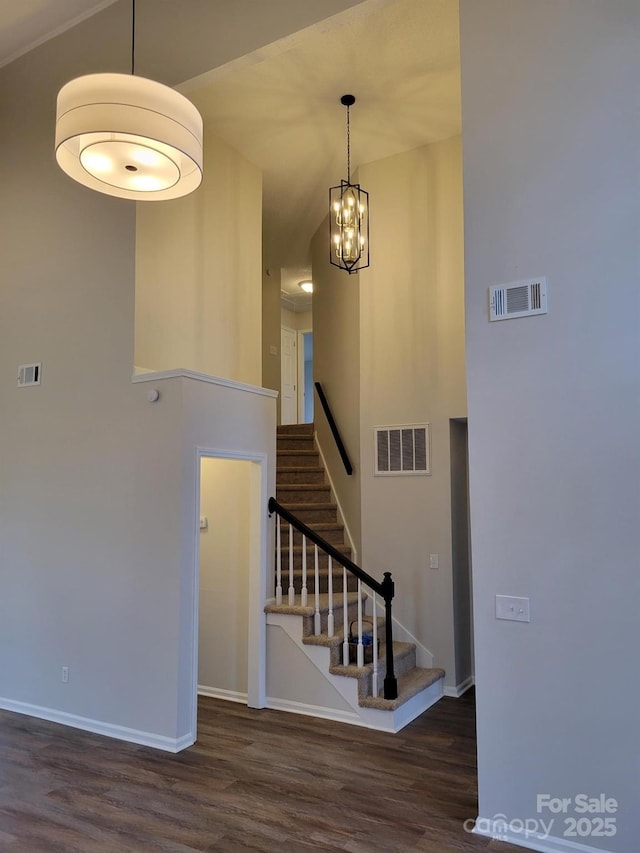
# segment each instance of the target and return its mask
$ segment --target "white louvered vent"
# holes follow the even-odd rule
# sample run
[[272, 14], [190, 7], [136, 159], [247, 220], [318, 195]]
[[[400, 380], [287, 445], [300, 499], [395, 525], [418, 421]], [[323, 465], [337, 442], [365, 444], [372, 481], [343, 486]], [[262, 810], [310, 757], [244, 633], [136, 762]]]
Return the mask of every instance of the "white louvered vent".
[[533, 279], [520, 281], [508, 284], [489, 287], [490, 321], [502, 320], [547, 313], [547, 285], [545, 276]]
[[375, 448], [375, 457], [374, 476], [423, 475], [430, 474], [430, 453], [429, 424], [378, 427], [374, 428]]
[[23, 387], [40, 385], [41, 369], [41, 363], [32, 363], [18, 366], [18, 387]]

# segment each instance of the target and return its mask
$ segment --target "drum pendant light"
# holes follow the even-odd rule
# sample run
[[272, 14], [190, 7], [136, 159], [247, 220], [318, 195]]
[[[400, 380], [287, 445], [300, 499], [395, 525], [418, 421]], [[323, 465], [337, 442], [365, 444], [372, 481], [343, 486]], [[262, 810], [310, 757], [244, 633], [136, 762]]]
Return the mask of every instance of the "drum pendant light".
[[349, 93], [341, 96], [341, 102], [347, 111], [346, 127], [347, 131], [347, 179], [341, 181], [340, 186], [330, 187], [330, 262], [351, 274], [369, 266], [369, 194], [358, 185], [351, 183], [350, 141], [350, 108], [355, 102], [355, 97]]
[[135, 0], [132, 0], [132, 74], [105, 73], [82, 76], [67, 83], [58, 93], [55, 140], [56, 158], [59, 165], [71, 178], [92, 189], [112, 196], [140, 201], [173, 199], [191, 193], [202, 181], [202, 118], [194, 105], [174, 89], [152, 80], [135, 76]]

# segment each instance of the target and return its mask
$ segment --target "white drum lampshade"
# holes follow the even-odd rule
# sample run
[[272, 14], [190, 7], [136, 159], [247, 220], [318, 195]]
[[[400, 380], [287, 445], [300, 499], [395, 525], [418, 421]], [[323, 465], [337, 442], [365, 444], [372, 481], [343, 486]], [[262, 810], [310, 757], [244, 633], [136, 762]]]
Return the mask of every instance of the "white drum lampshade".
[[168, 86], [146, 78], [127, 74], [104, 73], [79, 77], [66, 84], [58, 93], [55, 143], [57, 163], [70, 177], [89, 188], [112, 196], [139, 201], [167, 200], [186, 195], [198, 187], [202, 179], [202, 119], [197, 109], [187, 98]]

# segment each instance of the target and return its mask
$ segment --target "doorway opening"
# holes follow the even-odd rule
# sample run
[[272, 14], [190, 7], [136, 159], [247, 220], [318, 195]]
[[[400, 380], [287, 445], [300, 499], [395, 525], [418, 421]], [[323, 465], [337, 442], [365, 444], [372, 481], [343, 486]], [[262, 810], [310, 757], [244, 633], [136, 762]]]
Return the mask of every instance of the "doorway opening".
[[469, 505], [468, 462], [468, 427], [466, 418], [450, 419], [451, 491], [453, 602], [456, 691], [459, 696], [475, 683], [475, 670], [473, 634], [472, 587]]
[[311, 329], [295, 329], [285, 326], [281, 326], [281, 424], [312, 423], [314, 415], [313, 370], [313, 333]]
[[266, 503], [266, 457], [237, 454], [231, 452], [198, 450], [199, 483], [198, 534], [196, 546], [193, 703], [194, 733], [197, 732], [197, 700], [199, 695], [243, 703], [255, 708], [265, 707], [265, 664], [266, 626], [263, 611], [267, 569], [267, 537], [264, 507]]
[[298, 423], [312, 423], [314, 419], [314, 396], [313, 373], [313, 332], [309, 330], [298, 331]]

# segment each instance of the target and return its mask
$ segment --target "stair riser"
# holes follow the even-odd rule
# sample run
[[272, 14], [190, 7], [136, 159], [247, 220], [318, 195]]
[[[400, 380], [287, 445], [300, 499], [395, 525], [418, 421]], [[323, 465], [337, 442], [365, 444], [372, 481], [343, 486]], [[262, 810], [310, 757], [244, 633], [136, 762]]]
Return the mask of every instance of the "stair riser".
[[277, 464], [281, 466], [314, 467], [319, 467], [319, 454], [311, 448], [308, 452], [303, 452], [299, 449], [289, 451], [285, 454], [278, 454], [277, 460]]
[[[305, 524], [311, 527], [316, 523], [337, 523], [337, 512], [335, 507], [324, 508], [320, 509], [303, 507], [297, 507], [290, 511]], [[282, 504], [286, 507], [286, 504]]]
[[[315, 555], [313, 547], [307, 549], [307, 573], [310, 577], [314, 572], [315, 566]], [[302, 569], [302, 549], [293, 552], [293, 561], [294, 573], [301, 573]], [[319, 550], [318, 555], [318, 563], [320, 572], [326, 572], [328, 569], [328, 555]], [[289, 565], [289, 553], [288, 548], [282, 548], [282, 574], [288, 573]], [[341, 564], [334, 558], [333, 563], [334, 576], [342, 579], [342, 571]], [[344, 549], [340, 548], [346, 558], [350, 558], [350, 549]]]
[[[344, 544], [344, 529], [340, 527], [337, 529], [324, 530], [320, 529], [317, 530], [318, 535], [331, 544], [339, 547]], [[289, 526], [287, 522], [281, 523], [281, 543], [283, 551], [288, 548], [289, 538]], [[301, 534], [294, 530], [294, 545], [300, 545], [301, 541]], [[314, 524], [310, 524], [311, 529], [315, 529]]]
[[320, 485], [308, 487], [301, 485], [291, 484], [293, 485], [278, 486], [276, 490], [276, 497], [278, 501], [284, 505], [291, 503], [326, 503], [330, 502], [330, 486]]
[[[303, 635], [313, 635], [315, 621], [313, 615], [308, 617], [303, 617]], [[333, 611], [334, 615], [334, 630], [341, 628], [343, 623], [343, 608], [335, 606]], [[348, 617], [349, 621], [353, 621], [357, 616], [357, 603], [353, 603], [348, 606]], [[321, 633], [327, 632], [328, 622], [328, 613], [321, 612]], [[309, 604], [313, 605], [312, 600]]]
[[[397, 678], [406, 675], [416, 667], [416, 654], [415, 648], [409, 653], [398, 656], [394, 654], [394, 673]], [[381, 652], [379, 664], [379, 672], [383, 680], [386, 673], [386, 656], [384, 643], [381, 647]], [[381, 636], [384, 640], [384, 635]], [[383, 684], [380, 681], [380, 686]]]
[[[309, 599], [309, 603], [313, 605], [312, 597], [315, 592], [315, 577], [312, 573], [307, 575], [307, 588]], [[318, 590], [320, 594], [328, 593], [328, 576], [326, 572], [319, 576], [319, 585]], [[289, 579], [289, 573], [283, 571], [282, 580], [283, 594], [285, 601], [288, 595]], [[294, 588], [297, 596], [300, 595], [302, 587], [302, 578], [300, 573], [294, 574]], [[334, 575], [333, 594], [342, 594], [342, 577], [338, 578]], [[357, 578], [350, 576], [347, 583], [347, 588], [348, 592], [357, 592]]]
[[306, 484], [314, 484], [325, 485], [324, 470], [315, 470], [309, 465], [309, 470], [301, 471], [276, 471], [276, 479], [277, 487], [283, 485]]
[[286, 435], [277, 437], [277, 450], [314, 451], [314, 440], [312, 436], [304, 436]]
[[313, 436], [314, 432], [314, 423], [308, 424], [295, 424], [279, 425], [277, 428], [277, 433], [278, 437], [286, 435], [298, 435]]

